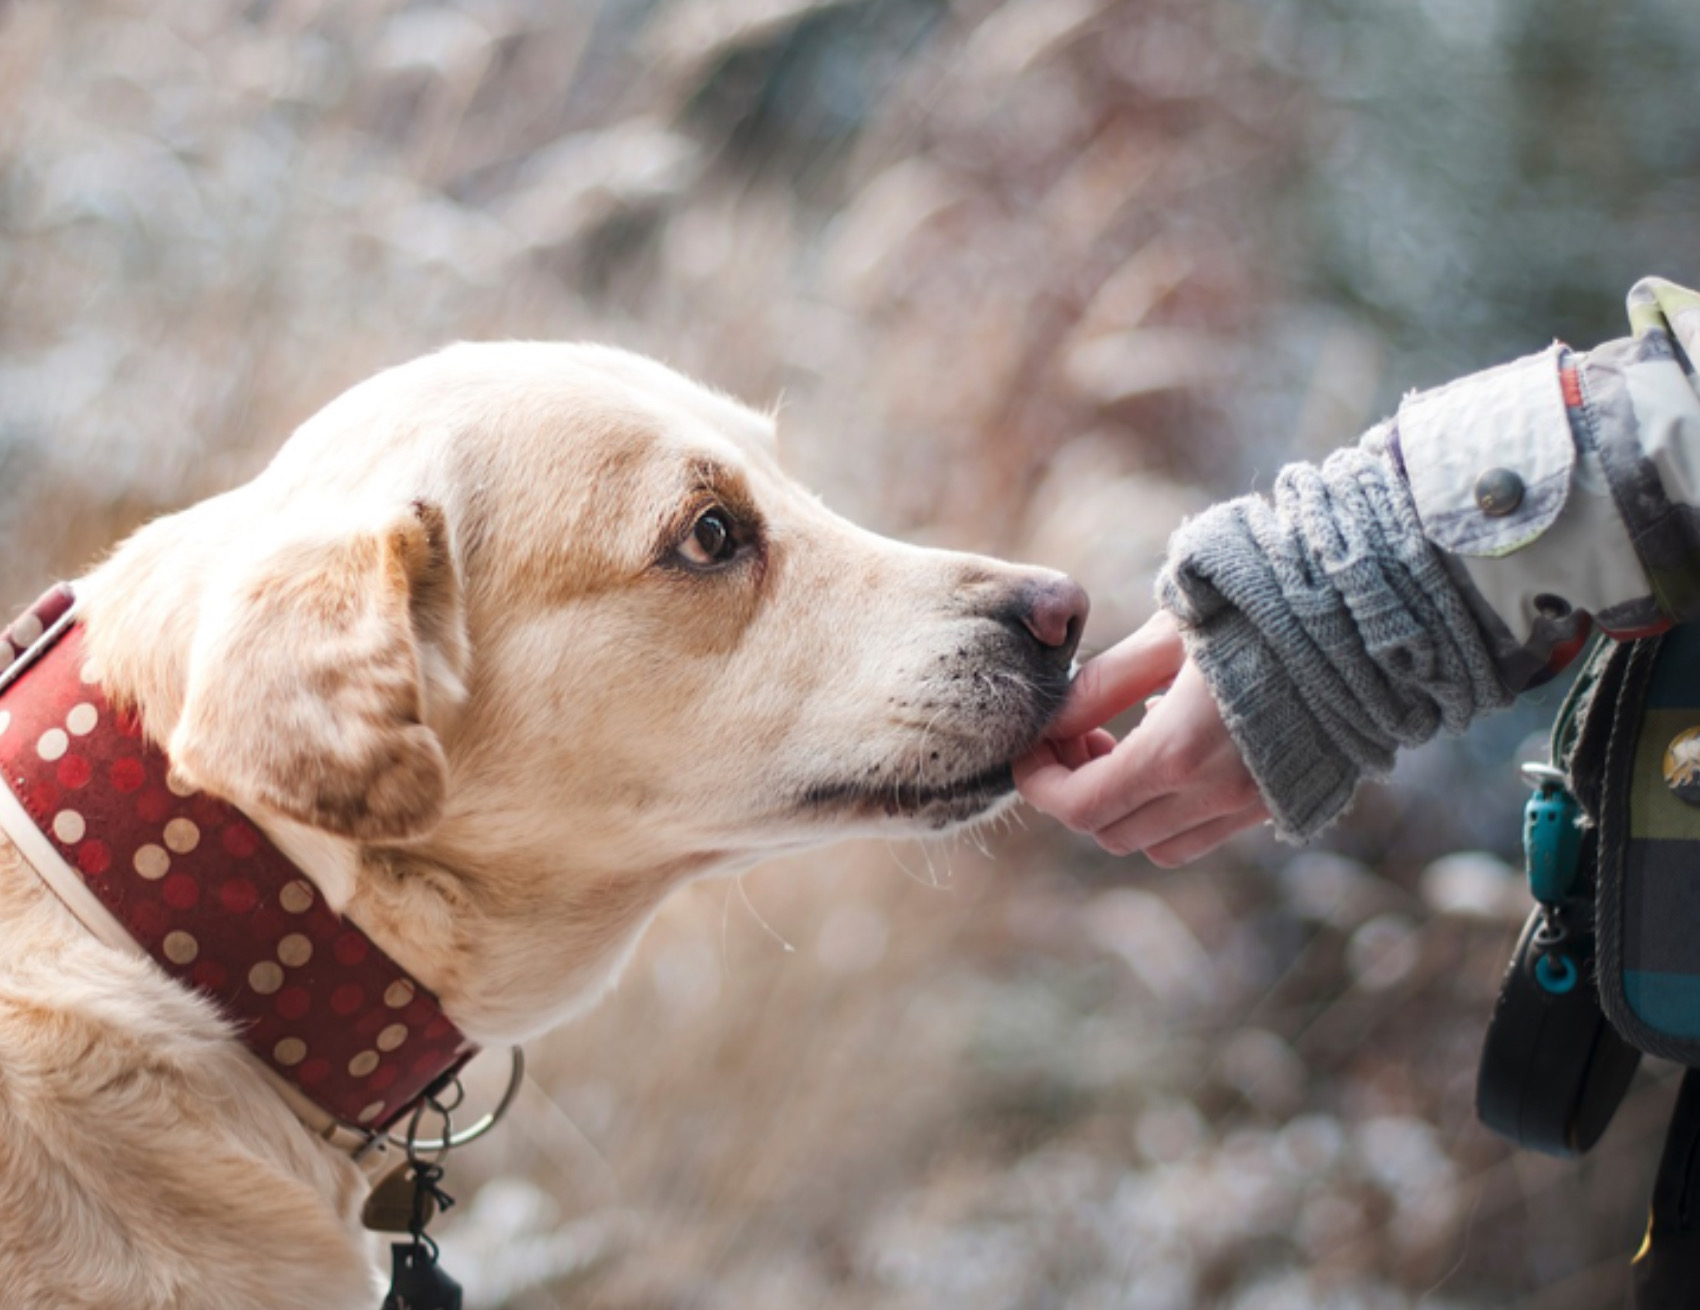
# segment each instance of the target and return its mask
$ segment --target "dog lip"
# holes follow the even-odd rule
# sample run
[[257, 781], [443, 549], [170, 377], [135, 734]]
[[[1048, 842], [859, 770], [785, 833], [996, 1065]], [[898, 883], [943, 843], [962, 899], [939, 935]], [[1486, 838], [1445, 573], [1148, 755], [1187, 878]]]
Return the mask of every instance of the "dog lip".
[[977, 808], [1012, 791], [1015, 785], [1011, 764], [1001, 763], [982, 772], [940, 784], [925, 785], [909, 783], [872, 785], [859, 782], [838, 782], [818, 784], [808, 789], [801, 798], [802, 807], [812, 809], [880, 809], [889, 817], [919, 814], [935, 807], [974, 802]]

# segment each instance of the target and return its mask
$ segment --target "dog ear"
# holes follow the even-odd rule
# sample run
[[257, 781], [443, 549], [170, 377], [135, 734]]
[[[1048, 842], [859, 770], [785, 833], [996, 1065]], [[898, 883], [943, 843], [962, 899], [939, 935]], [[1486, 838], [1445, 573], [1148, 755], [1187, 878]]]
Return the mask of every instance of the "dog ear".
[[448, 766], [429, 711], [460, 699], [466, 656], [464, 623], [447, 522], [437, 506], [417, 502], [376, 529], [349, 535], [292, 540], [233, 570], [228, 584], [204, 606], [190, 653], [183, 708], [167, 746], [175, 770], [198, 788], [349, 838], [371, 842], [404, 840], [426, 834], [442, 815]]

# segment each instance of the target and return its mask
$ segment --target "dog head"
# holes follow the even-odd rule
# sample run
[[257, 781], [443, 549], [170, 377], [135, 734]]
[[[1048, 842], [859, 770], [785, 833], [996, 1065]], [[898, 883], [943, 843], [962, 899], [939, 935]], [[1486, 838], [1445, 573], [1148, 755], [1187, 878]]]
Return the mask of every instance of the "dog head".
[[487, 1039], [543, 1027], [595, 994], [666, 891], [688, 877], [742, 866], [763, 854], [858, 832], [938, 831], [991, 814], [1011, 796], [1009, 761], [1033, 743], [1062, 698], [1087, 606], [1083, 592], [1059, 574], [885, 540], [836, 516], [781, 472], [771, 420], [639, 357], [592, 346], [463, 345], [385, 373], [344, 395], [303, 426], [252, 484], [146, 527], [83, 585], [91, 645], [113, 695], [133, 702], [186, 781], [245, 808], [375, 937], [438, 992], [467, 1029]]

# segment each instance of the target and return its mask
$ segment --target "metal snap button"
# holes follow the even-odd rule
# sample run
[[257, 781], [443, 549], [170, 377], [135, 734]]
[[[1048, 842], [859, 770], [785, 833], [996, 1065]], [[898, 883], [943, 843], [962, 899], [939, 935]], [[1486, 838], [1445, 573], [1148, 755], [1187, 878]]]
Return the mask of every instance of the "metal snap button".
[[1663, 756], [1663, 773], [1668, 789], [1679, 799], [1688, 804], [1700, 807], [1700, 726], [1682, 731], [1671, 740]]
[[1523, 500], [1525, 491], [1523, 480], [1512, 470], [1500, 466], [1485, 471], [1477, 479], [1474, 489], [1476, 503], [1483, 513], [1491, 517], [1505, 516], [1516, 510]]

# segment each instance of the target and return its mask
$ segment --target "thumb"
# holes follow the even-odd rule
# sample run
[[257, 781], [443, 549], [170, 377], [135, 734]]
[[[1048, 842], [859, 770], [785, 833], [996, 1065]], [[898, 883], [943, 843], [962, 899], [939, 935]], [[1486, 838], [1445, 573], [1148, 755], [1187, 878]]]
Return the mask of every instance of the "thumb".
[[1169, 685], [1185, 662], [1185, 650], [1175, 618], [1161, 611], [1121, 642], [1083, 665], [1072, 683], [1067, 701], [1056, 719], [1045, 730], [1048, 739], [1079, 737]]

